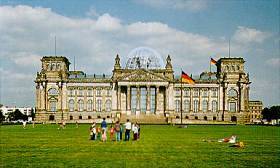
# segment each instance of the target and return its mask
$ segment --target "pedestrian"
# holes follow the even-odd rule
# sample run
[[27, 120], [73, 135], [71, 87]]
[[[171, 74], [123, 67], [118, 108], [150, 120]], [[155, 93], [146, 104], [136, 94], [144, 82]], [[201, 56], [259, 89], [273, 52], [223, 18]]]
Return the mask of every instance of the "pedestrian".
[[120, 125], [120, 140], [122, 140], [123, 129], [123, 125], [121, 123]]
[[27, 123], [24, 119], [23, 123], [23, 127], [25, 130], [26, 126], [26, 122]]
[[131, 123], [128, 118], [127, 121], [125, 124], [125, 141], [129, 141], [130, 137], [131, 125]]
[[102, 140], [104, 143], [107, 139], [107, 137], [105, 129], [102, 129]]
[[115, 129], [116, 137], [116, 141], [120, 141], [121, 138], [120, 137], [121, 126], [119, 122], [120, 121], [117, 121], [114, 128]]
[[105, 120], [105, 118], [103, 118], [103, 121], [101, 123], [101, 129], [105, 131], [106, 134], [107, 128], [107, 124]]
[[114, 129], [113, 124], [112, 122], [110, 129], [110, 141], [113, 141], [114, 134], [115, 130]]
[[91, 124], [90, 130], [91, 140], [96, 140], [96, 125], [94, 121], [92, 125]]
[[79, 126], [78, 121], [76, 121], [76, 128], [80, 127]]
[[137, 139], [140, 139], [140, 125], [141, 124], [137, 123], [136, 122], [138, 130], [138, 134]]
[[96, 132], [97, 136], [96, 139], [100, 141], [101, 141], [101, 128], [99, 127], [96, 128], [97, 134]]
[[35, 128], [35, 120], [33, 120], [32, 123], [32, 127]]
[[132, 126], [133, 136], [133, 140], [137, 140], [138, 134], [138, 128], [136, 123], [135, 122]]

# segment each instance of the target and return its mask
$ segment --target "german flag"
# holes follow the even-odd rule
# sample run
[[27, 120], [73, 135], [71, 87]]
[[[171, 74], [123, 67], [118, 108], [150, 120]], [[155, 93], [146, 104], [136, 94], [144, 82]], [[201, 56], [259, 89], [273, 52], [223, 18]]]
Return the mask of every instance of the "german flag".
[[210, 63], [216, 65], [217, 63], [217, 61], [212, 58], [211, 57]]
[[195, 84], [194, 80], [190, 77], [183, 71], [182, 72], [181, 77], [181, 81], [185, 83], [194, 84]]

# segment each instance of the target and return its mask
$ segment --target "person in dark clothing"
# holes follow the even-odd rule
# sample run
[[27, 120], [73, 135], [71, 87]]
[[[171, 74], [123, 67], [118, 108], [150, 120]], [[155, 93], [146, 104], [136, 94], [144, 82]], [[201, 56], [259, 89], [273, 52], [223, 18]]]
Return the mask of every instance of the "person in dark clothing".
[[107, 129], [107, 124], [105, 120], [105, 118], [103, 118], [103, 121], [101, 123], [101, 129], [105, 131], [105, 134]]

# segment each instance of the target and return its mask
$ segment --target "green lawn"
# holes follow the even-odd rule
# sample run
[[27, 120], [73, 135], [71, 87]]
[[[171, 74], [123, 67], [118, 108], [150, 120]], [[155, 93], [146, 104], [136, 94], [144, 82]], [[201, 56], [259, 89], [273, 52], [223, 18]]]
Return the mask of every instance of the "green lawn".
[[[103, 167], [143, 167], [147, 168], [160, 167], [254, 167], [280, 167], [280, 127], [248, 126], [190, 126], [187, 128], [179, 128], [174, 126], [144, 125], [141, 126], [141, 137], [140, 141], [120, 142], [98, 142], [89, 140], [89, 125], [84, 124], [77, 128], [73, 125], [67, 125], [67, 129], [59, 130], [57, 125], [38, 125], [34, 128], [29, 124], [25, 130], [20, 125], [8, 126], [0, 126], [1, 167]], [[229, 147], [229, 144], [214, 142], [204, 142], [203, 139], [211, 139], [216, 140], [233, 134], [237, 135], [239, 141], [245, 142], [245, 148], [243, 149]]]

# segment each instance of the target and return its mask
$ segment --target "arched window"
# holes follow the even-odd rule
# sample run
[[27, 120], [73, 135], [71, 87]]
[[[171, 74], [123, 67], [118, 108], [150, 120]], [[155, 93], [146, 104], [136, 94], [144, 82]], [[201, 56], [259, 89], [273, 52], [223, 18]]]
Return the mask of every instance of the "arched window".
[[180, 112], [180, 100], [175, 100], [175, 112]]
[[72, 99], [70, 100], [69, 101], [69, 111], [72, 112], [74, 111], [74, 100]]
[[55, 99], [51, 99], [49, 102], [49, 107], [51, 112], [56, 112], [57, 110], [57, 100]]
[[101, 112], [102, 110], [102, 100], [98, 99], [96, 105], [96, 110], [97, 112]]
[[231, 88], [228, 92], [228, 96], [233, 97], [237, 97], [237, 91], [236, 90], [232, 88], [232, 90]]
[[202, 108], [203, 112], [207, 112], [208, 103], [207, 100], [203, 100], [202, 103]]
[[48, 90], [48, 94], [51, 95], [58, 95], [58, 93], [57, 89], [53, 88], [52, 88]]
[[216, 112], [217, 110], [218, 105], [216, 100], [213, 100], [212, 103], [212, 112]]
[[92, 111], [93, 109], [93, 104], [92, 100], [88, 100], [87, 103], [87, 111]]
[[111, 100], [106, 100], [106, 112], [110, 112], [111, 110]]
[[78, 102], [78, 111], [83, 111], [84, 109], [84, 101], [80, 99]]
[[194, 107], [194, 112], [198, 112], [198, 105], [199, 101], [198, 100], [194, 100], [193, 107], [194, 105], [193, 109]]
[[189, 112], [189, 111], [190, 107], [189, 109], [190, 104], [189, 100], [185, 100], [184, 103], [184, 110], [185, 112]]

